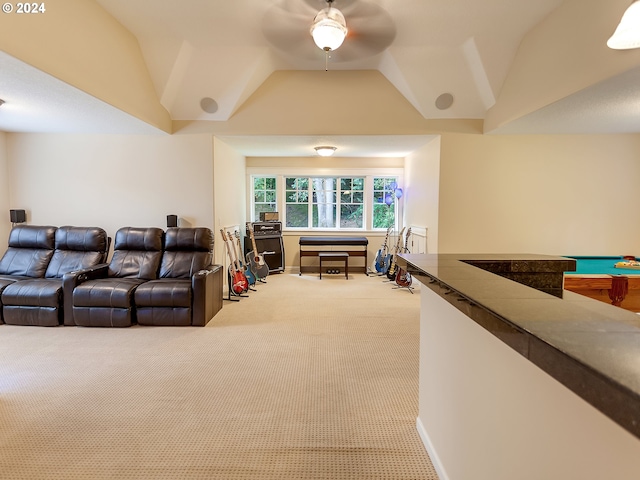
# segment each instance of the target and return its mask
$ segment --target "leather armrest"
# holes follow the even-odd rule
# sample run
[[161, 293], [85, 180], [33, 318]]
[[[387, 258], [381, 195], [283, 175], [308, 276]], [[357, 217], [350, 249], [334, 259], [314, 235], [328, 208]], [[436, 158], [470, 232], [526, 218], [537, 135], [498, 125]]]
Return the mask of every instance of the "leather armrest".
[[197, 326], [205, 326], [208, 321], [213, 315], [213, 309], [211, 306], [213, 302], [213, 280], [212, 276], [213, 270], [206, 269], [196, 272], [192, 277], [192, 290], [193, 294], [192, 315], [192, 325]]
[[66, 273], [63, 277], [63, 307], [64, 325], [71, 326], [75, 325], [73, 318], [73, 291], [76, 286], [90, 279], [105, 278], [108, 272], [108, 264], [100, 264], [89, 268]]

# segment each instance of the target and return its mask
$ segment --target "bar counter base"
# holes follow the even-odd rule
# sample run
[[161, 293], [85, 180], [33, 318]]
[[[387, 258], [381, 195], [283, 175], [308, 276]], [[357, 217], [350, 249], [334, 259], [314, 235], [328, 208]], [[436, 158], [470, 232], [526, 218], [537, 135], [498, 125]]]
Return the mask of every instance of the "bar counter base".
[[419, 433], [441, 480], [564, 480], [568, 479], [597, 480], [612, 478], [619, 480], [636, 480], [640, 471], [640, 441], [474, 321], [430, 288], [421, 288], [419, 411], [417, 425]]

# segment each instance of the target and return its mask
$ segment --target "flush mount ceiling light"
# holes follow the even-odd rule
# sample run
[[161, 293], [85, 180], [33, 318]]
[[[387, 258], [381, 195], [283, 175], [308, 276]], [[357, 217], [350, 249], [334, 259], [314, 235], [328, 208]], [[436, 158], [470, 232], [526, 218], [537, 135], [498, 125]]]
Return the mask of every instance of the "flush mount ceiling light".
[[330, 146], [317, 146], [319, 147], [315, 147], [315, 151], [321, 156], [325, 157], [332, 156], [336, 150], [336, 147]]
[[620, 22], [611, 38], [607, 42], [607, 46], [612, 49], [620, 50], [629, 49], [640, 48], [640, 0], [636, 0], [629, 6], [623, 15]]
[[318, 12], [313, 21], [310, 32], [316, 45], [321, 49], [327, 52], [335, 50], [341, 46], [347, 34], [346, 22], [344, 16], [340, 11], [332, 6], [333, 0], [327, 0], [328, 7]]

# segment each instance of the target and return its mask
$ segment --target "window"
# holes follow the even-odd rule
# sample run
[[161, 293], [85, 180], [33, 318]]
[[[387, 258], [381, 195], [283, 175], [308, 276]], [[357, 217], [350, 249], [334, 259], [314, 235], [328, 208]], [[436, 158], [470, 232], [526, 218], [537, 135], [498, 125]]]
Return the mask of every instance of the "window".
[[340, 228], [364, 228], [364, 178], [340, 178]]
[[296, 228], [307, 228], [309, 225], [309, 178], [286, 178], [285, 182], [286, 186], [285, 194], [286, 202], [285, 216], [286, 220], [286, 226]]
[[395, 226], [395, 222], [396, 200], [395, 191], [397, 187], [397, 177], [374, 177], [373, 182], [373, 220], [372, 224], [373, 228], [386, 228]]
[[336, 178], [312, 178], [313, 192], [313, 227], [320, 228], [335, 228], [336, 224], [336, 208], [337, 204], [336, 191]]
[[253, 177], [253, 205], [254, 219], [260, 219], [260, 212], [273, 212], [277, 211], [276, 202], [277, 197], [276, 182], [276, 177]]
[[253, 195], [251, 209], [255, 218], [259, 217], [260, 212], [269, 211], [279, 211], [284, 228], [295, 229], [358, 230], [396, 228], [398, 200], [395, 194], [399, 177], [395, 175], [382, 176], [368, 175], [323, 176], [319, 175], [306, 175], [288, 176], [280, 174], [271, 176], [259, 174], [251, 177], [253, 188]]

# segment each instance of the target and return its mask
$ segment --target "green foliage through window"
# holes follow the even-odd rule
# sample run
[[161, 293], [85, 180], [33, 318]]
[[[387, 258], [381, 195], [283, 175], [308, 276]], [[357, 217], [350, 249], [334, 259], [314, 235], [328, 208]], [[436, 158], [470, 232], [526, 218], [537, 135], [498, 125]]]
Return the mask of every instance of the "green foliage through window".
[[261, 212], [273, 212], [277, 211], [277, 191], [276, 187], [277, 183], [275, 177], [253, 177], [253, 197], [254, 218], [258, 220]]
[[[284, 201], [282, 218], [287, 228], [352, 229], [356, 230], [366, 228], [383, 229], [396, 226], [397, 199], [395, 195], [398, 178], [394, 176], [350, 177], [338, 177], [320, 176], [312, 177], [282, 177], [284, 189], [283, 195]], [[253, 180], [253, 195], [252, 204], [255, 220], [259, 219], [260, 212], [272, 212], [278, 210], [277, 176], [255, 176]]]

